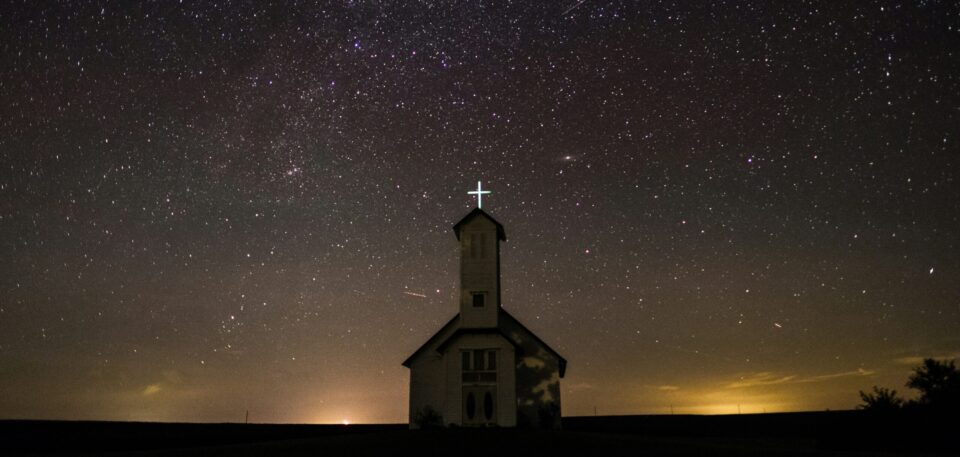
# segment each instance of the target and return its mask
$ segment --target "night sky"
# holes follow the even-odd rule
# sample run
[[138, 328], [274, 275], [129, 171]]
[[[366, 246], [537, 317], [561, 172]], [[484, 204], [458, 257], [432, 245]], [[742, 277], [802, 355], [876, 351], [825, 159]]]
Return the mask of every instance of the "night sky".
[[286, 422], [406, 422], [409, 372], [399, 364], [457, 312], [459, 250], [451, 227], [476, 205], [467, 192], [484, 182], [483, 208], [504, 225], [508, 240], [502, 247], [503, 306], [569, 361], [562, 387], [563, 415], [709, 413], [850, 409], [859, 403], [857, 392], [878, 384], [900, 390], [921, 357], [960, 357], [960, 9], [954, 1], [854, 2], [566, 1], [358, 2], [270, 4], [266, 2], [5, 2], [0, 14], [0, 418], [219, 421]]

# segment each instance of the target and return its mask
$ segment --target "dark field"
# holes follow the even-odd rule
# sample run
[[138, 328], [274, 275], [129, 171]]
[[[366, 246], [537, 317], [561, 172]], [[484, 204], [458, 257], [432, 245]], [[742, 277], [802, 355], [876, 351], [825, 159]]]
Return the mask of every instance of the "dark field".
[[893, 416], [873, 415], [857, 411], [717, 416], [620, 416], [564, 418], [564, 431], [537, 431], [508, 429], [408, 431], [405, 425], [349, 425], [193, 424], [37, 421], [0, 421], [0, 455], [75, 455], [208, 456], [439, 455], [674, 455], [777, 455], [958, 455], [958, 426], [934, 417], [902, 415]]

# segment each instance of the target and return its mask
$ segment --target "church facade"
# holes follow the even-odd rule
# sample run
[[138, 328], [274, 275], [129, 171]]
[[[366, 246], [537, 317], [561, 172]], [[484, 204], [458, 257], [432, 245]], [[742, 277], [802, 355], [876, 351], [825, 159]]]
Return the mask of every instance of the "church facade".
[[410, 393], [409, 416], [411, 428], [434, 426], [483, 426], [560, 428], [561, 407], [559, 381], [565, 374], [566, 360], [501, 307], [500, 280], [500, 243], [507, 239], [502, 225], [478, 207], [469, 213], [453, 227], [460, 246], [460, 279], [459, 312], [402, 364], [410, 369]]

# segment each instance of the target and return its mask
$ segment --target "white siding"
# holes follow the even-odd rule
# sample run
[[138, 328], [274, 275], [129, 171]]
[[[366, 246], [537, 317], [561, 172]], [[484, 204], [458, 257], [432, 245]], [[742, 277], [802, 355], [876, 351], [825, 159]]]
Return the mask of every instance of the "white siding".
[[419, 356], [410, 365], [410, 400], [409, 421], [411, 428], [417, 428], [417, 413], [429, 407], [443, 415], [443, 425], [449, 424], [449, 420], [443, 413], [446, 407], [445, 400], [441, 387], [445, 382], [446, 373], [442, 357], [434, 351], [429, 351]]
[[[467, 328], [496, 327], [499, 307], [499, 279], [498, 275], [499, 251], [496, 225], [485, 217], [475, 217], [460, 228], [461, 258], [460, 281], [460, 313], [462, 325]], [[473, 292], [484, 292], [486, 299], [483, 307], [473, 307]], [[475, 246], [482, 239], [483, 248]]]
[[447, 407], [443, 386], [445, 385], [447, 372], [443, 358], [436, 350], [440, 343], [454, 333], [459, 325], [458, 317], [449, 327], [441, 330], [443, 334], [438, 334], [434, 340], [429, 343], [429, 347], [423, 347], [419, 352], [410, 362], [410, 388], [409, 423], [411, 428], [417, 428], [416, 419], [417, 413], [428, 406], [443, 415], [443, 426], [451, 423], [444, 413]]

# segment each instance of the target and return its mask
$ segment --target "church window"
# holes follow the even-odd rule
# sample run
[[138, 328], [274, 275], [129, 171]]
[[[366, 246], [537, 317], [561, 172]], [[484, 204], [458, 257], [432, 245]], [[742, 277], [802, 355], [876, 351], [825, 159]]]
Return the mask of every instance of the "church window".
[[485, 303], [485, 293], [481, 292], [472, 292], [472, 303], [474, 307], [483, 307]]
[[462, 238], [462, 250], [461, 255], [463, 258], [467, 258], [472, 257], [472, 250], [473, 246], [472, 239], [472, 235], [467, 235], [465, 234]]
[[462, 363], [462, 381], [465, 383], [486, 382], [496, 382], [497, 378], [497, 350], [493, 349], [480, 349], [482, 350], [461, 351]]
[[470, 245], [470, 257], [474, 259], [480, 259], [482, 255], [483, 249], [483, 233], [475, 233], [470, 235], [471, 240]]
[[462, 252], [461, 254], [463, 258], [477, 260], [486, 258], [489, 256], [487, 238], [487, 234], [483, 233], [472, 233], [468, 234], [464, 234], [462, 238]]

